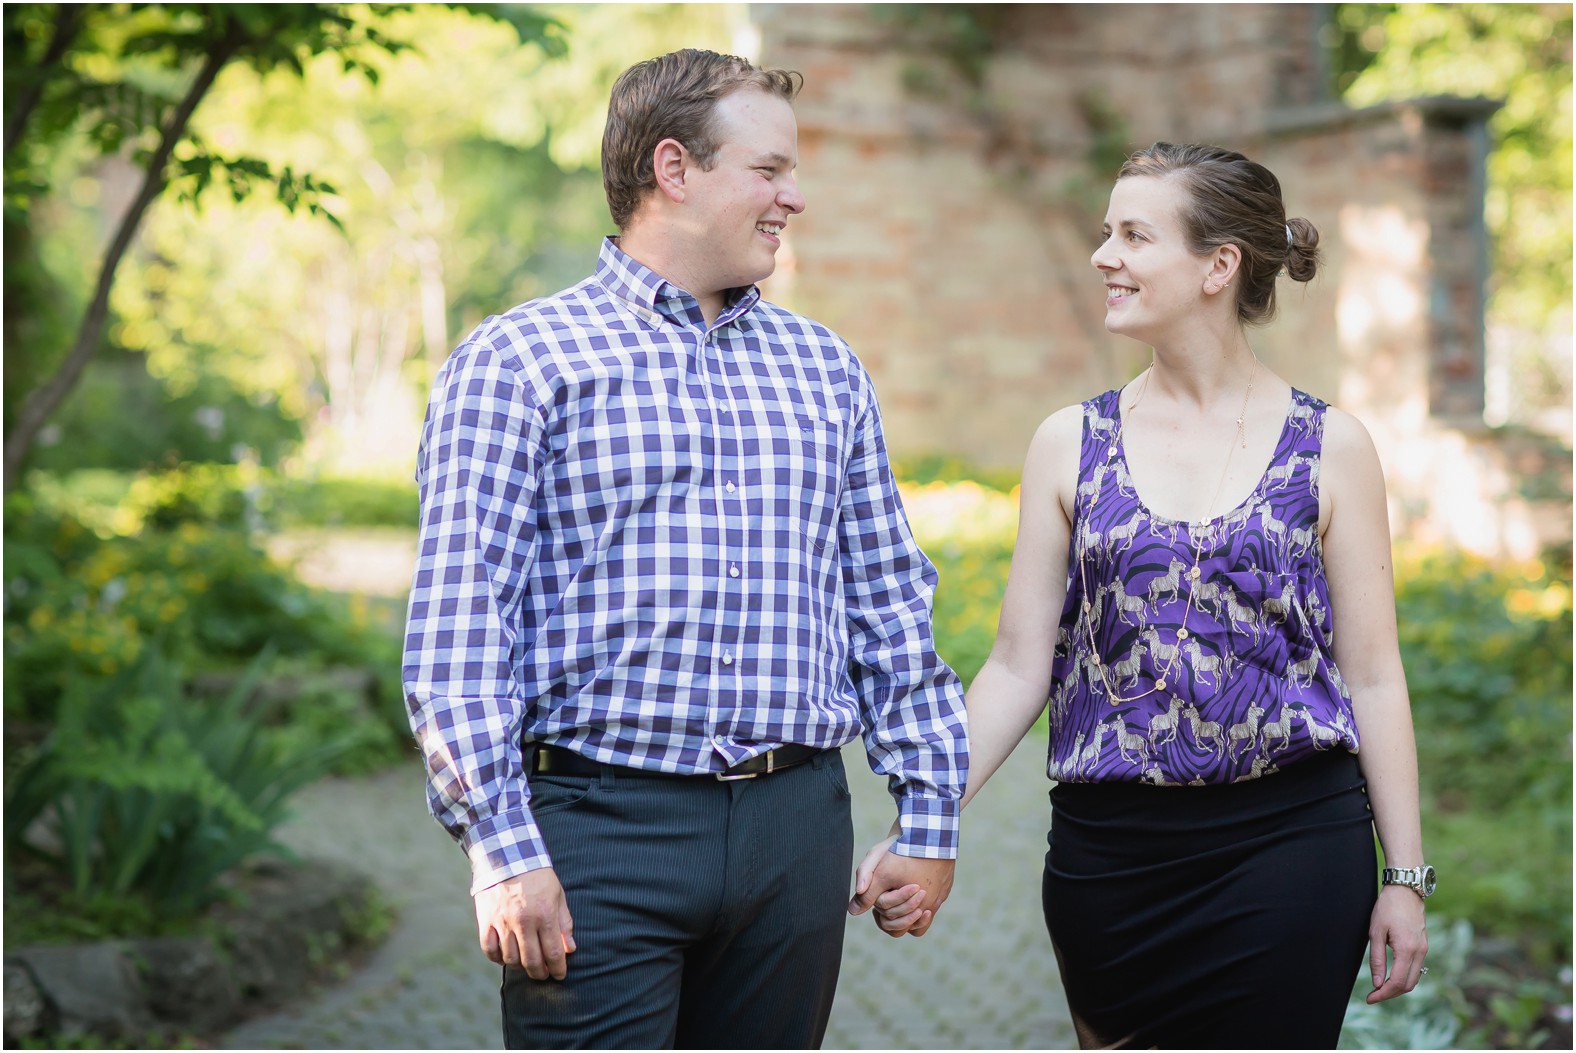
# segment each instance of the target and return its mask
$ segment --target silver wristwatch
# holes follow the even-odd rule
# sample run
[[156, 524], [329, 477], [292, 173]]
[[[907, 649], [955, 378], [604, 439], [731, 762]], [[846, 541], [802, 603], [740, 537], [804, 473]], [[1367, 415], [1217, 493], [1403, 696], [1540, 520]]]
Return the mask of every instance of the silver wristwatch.
[[1436, 891], [1436, 870], [1430, 865], [1424, 864], [1418, 867], [1404, 868], [1385, 868], [1382, 872], [1382, 884], [1387, 885], [1404, 885], [1412, 890], [1424, 900]]

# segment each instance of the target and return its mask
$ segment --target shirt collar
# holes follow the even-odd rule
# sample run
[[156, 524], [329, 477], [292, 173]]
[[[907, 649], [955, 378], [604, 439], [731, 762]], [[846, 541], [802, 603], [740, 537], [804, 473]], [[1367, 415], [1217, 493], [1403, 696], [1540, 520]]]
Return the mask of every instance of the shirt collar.
[[[605, 237], [596, 262], [595, 277], [608, 292], [639, 310], [683, 325], [703, 325], [698, 302], [692, 295], [669, 282], [624, 252], [617, 244], [615, 236]], [[753, 284], [747, 287], [730, 291], [731, 298], [712, 328], [728, 325], [746, 315], [760, 299], [759, 287]]]

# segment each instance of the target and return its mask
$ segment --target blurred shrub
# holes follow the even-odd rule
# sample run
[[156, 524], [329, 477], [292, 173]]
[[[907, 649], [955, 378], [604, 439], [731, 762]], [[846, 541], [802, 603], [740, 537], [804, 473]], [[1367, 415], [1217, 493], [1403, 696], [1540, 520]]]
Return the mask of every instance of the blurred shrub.
[[8, 781], [5, 805], [5, 841], [8, 852], [20, 852], [40, 861], [61, 875], [76, 901], [140, 899], [156, 914], [191, 915], [218, 895], [218, 878], [244, 858], [263, 851], [284, 851], [272, 838], [292, 793], [323, 775], [347, 743], [343, 736], [323, 736], [304, 749], [286, 730], [268, 727], [266, 710], [248, 703], [255, 678], [267, 661], [261, 658], [228, 696], [199, 708], [182, 696], [182, 679], [176, 669], [151, 652], [111, 678], [73, 677], [63, 694], [52, 730]]
[[[994, 640], [1017, 527], [1018, 493], [1015, 485], [1000, 489], [960, 475], [968, 469], [960, 462], [928, 457], [923, 463], [904, 465], [898, 477], [901, 497], [917, 542], [936, 566], [939, 578], [933, 609], [938, 652], [967, 684], [971, 682], [988, 657]], [[905, 473], [912, 471], [926, 478], [916, 480]]]
[[1019, 485], [1020, 475], [1018, 469], [991, 469], [975, 465], [958, 456], [943, 454], [926, 454], [901, 457], [893, 457], [890, 462], [895, 477], [902, 482], [915, 485], [968, 482], [1004, 494], [1012, 492]]
[[321, 477], [312, 480], [280, 479], [271, 487], [270, 497], [276, 523], [284, 527], [321, 526], [383, 526], [416, 529], [419, 510], [417, 491], [413, 481], [399, 482], [385, 480], [336, 477]]
[[[5, 548], [5, 713], [8, 720], [48, 726], [71, 679], [106, 680], [153, 654], [195, 671], [232, 668], [248, 663], [270, 646], [300, 669], [351, 666], [368, 670], [374, 678], [371, 725], [381, 729], [378, 743], [365, 743], [351, 755], [361, 768], [379, 754], [390, 758], [408, 735], [398, 678], [399, 640], [370, 619], [366, 604], [305, 587], [234, 521], [239, 514], [233, 504], [185, 484], [202, 474], [188, 472], [130, 495], [127, 502], [148, 515], [140, 534], [100, 536], [71, 514], [45, 509], [25, 495], [7, 500]], [[338, 713], [349, 721], [353, 707], [343, 693], [304, 690], [284, 707], [288, 718], [324, 726], [325, 713]]]
[[1569, 568], [1558, 563], [1497, 566], [1468, 556], [1432, 554], [1398, 562], [1398, 622], [1419, 747], [1425, 842], [1442, 875], [1439, 894], [1430, 902], [1445, 914], [1471, 918], [1483, 929], [1524, 934], [1540, 960], [1569, 959], [1571, 944], [1571, 764], [1572, 610]]
[[283, 410], [276, 397], [241, 392], [223, 377], [202, 370], [177, 390], [149, 374], [143, 355], [108, 345], [53, 419], [51, 427], [27, 460], [30, 467], [59, 473], [88, 468], [128, 471], [157, 470], [179, 462], [228, 462], [235, 459], [237, 449], [246, 449], [270, 466], [301, 444], [302, 424]]
[[416, 528], [419, 508], [414, 481], [324, 476], [306, 479], [287, 476], [249, 461], [238, 463], [192, 463], [157, 472], [128, 473], [102, 469], [83, 469], [59, 475], [35, 471], [29, 475], [27, 488], [42, 508], [71, 515], [103, 535], [139, 533], [145, 526], [168, 529], [185, 522], [260, 530], [350, 526]]
[[1366, 964], [1359, 974], [1348, 1005], [1340, 1041], [1341, 1049], [1570, 1049], [1571, 975], [1570, 967], [1537, 967], [1518, 962], [1508, 968], [1494, 940], [1480, 940], [1468, 920], [1432, 917], [1429, 929], [1428, 975], [1408, 995], [1369, 1006], [1365, 997], [1373, 990]]

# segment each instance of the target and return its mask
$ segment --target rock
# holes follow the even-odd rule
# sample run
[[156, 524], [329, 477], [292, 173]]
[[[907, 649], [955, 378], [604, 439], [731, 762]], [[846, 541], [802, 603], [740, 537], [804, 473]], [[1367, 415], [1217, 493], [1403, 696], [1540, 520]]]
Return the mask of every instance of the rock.
[[349, 943], [356, 942], [360, 934], [351, 930], [356, 919], [366, 914], [371, 897], [366, 879], [313, 862], [287, 868], [276, 864], [257, 867], [243, 882], [248, 902], [225, 907], [219, 921], [228, 932], [226, 950], [235, 967], [241, 995], [250, 1002], [274, 1002], [305, 989], [315, 971], [326, 964]]
[[31, 973], [23, 963], [7, 957], [5, 962], [3, 999], [5, 1044], [9, 1049], [18, 1046], [21, 1040], [52, 1029], [48, 1006]]
[[111, 941], [79, 945], [27, 947], [7, 957], [18, 960], [30, 972], [62, 1036], [89, 1033], [104, 1037], [139, 1039], [146, 1037], [155, 1024], [147, 1008], [139, 974], [120, 944]]
[[89, 1033], [101, 1039], [140, 1044], [173, 1034], [213, 1035], [232, 1025], [246, 1011], [299, 996], [310, 990], [323, 967], [335, 964], [346, 948], [363, 941], [373, 893], [365, 877], [317, 863], [290, 865], [271, 861], [248, 865], [224, 880], [235, 900], [210, 910], [206, 927], [225, 934], [217, 944], [213, 937], [155, 938], [74, 945], [25, 947], [5, 956], [5, 1035], [8, 1048], [24, 1039], [67, 1039]]
[[149, 1010], [160, 1021], [186, 1031], [205, 1033], [221, 1030], [237, 1016], [239, 995], [231, 966], [223, 960], [211, 940], [194, 938], [158, 938], [135, 941], [128, 949], [140, 972]]

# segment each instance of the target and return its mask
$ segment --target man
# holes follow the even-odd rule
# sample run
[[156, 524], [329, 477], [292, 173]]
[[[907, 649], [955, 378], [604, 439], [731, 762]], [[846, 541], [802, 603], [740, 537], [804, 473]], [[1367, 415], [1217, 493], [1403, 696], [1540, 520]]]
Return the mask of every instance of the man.
[[853, 910], [865, 909], [882, 893], [927, 920], [950, 890], [966, 758], [961, 685], [934, 652], [929, 608], [936, 573], [912, 540], [888, 467], [871, 381], [845, 344], [826, 328], [761, 300], [755, 283], [770, 275], [787, 221], [806, 207], [795, 180], [797, 73], [759, 69], [735, 57], [687, 49], [634, 65], [614, 85], [603, 145], [604, 182], [619, 236], [605, 241], [593, 275], [573, 288], [484, 321], [449, 358], [436, 380], [418, 460], [423, 519], [403, 670], [413, 728], [427, 760], [432, 810], [468, 852], [482, 950], [503, 968], [504, 1029], [509, 1046], [815, 1048], [825, 1032], [839, 965], [853, 840], [840, 747], [862, 731], [873, 768], [890, 776], [902, 832]]

